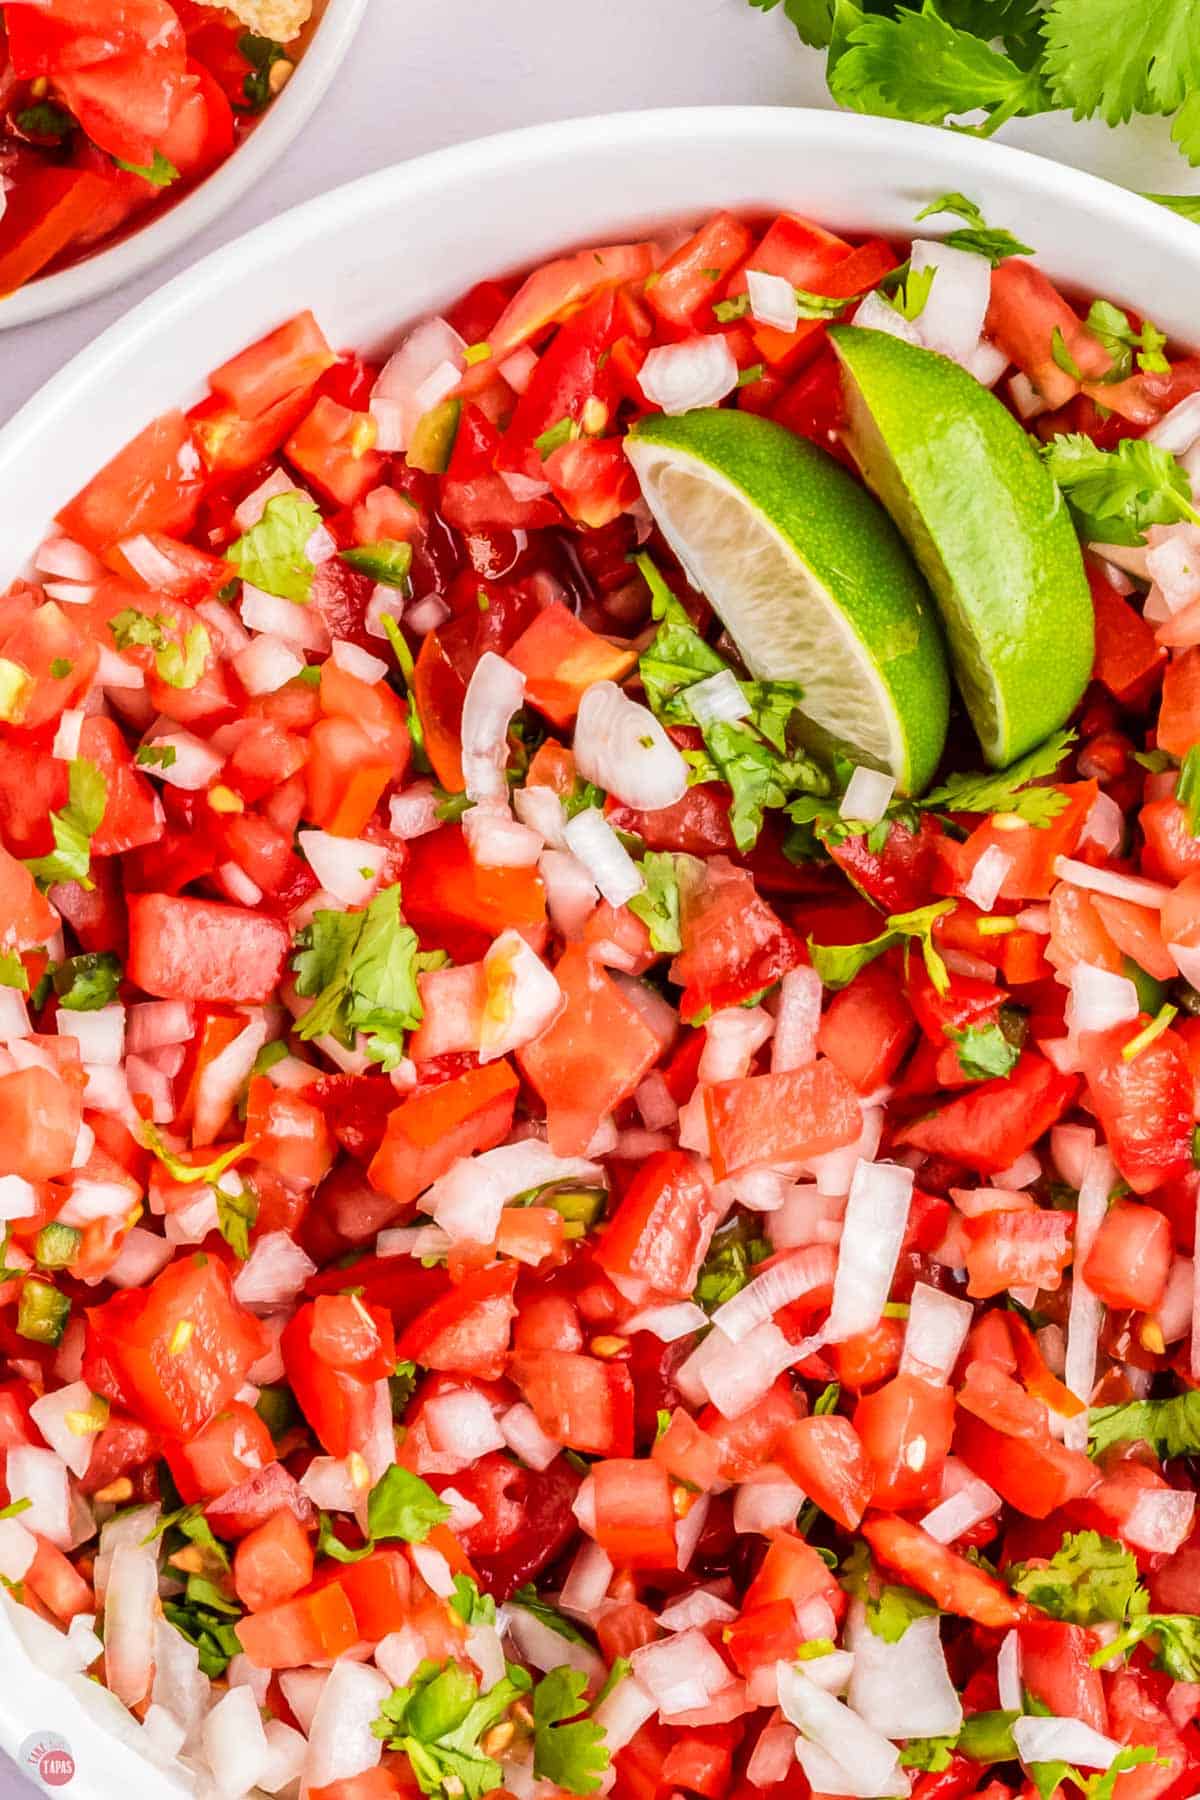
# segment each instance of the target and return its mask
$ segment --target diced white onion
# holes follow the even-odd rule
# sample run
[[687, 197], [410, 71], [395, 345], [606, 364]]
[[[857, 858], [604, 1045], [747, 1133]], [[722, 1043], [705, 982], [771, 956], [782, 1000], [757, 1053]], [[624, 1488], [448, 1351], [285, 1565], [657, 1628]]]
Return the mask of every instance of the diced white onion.
[[913, 1171], [897, 1164], [860, 1161], [852, 1177], [836, 1275], [832, 1308], [823, 1333], [826, 1342], [837, 1343], [877, 1325], [888, 1297], [908, 1219], [914, 1176]]
[[1055, 859], [1055, 872], [1058, 877], [1076, 886], [1158, 910], [1172, 889], [1160, 883], [1143, 878], [1124, 875], [1065, 857], [1060, 856]]
[[823, 1690], [802, 1667], [782, 1661], [776, 1665], [779, 1701], [785, 1717], [800, 1730], [805, 1739], [850, 1772], [853, 1786], [835, 1785], [832, 1790], [868, 1800], [894, 1792], [899, 1760], [897, 1748], [863, 1721], [854, 1710]]
[[577, 1669], [586, 1676], [589, 1682], [600, 1683], [604, 1677], [604, 1663], [591, 1645], [566, 1639], [534, 1614], [519, 1605], [513, 1605], [508, 1610], [508, 1633], [522, 1658], [543, 1673], [564, 1665]]
[[1136, 985], [1130, 979], [1081, 961], [1071, 969], [1069, 980], [1071, 992], [1067, 1010], [1067, 1027], [1076, 1036], [1085, 1033], [1101, 1032], [1136, 1019], [1141, 1009]]
[[1129, 1543], [1142, 1550], [1156, 1554], [1173, 1555], [1190, 1535], [1197, 1496], [1192, 1492], [1167, 1487], [1142, 1490], [1121, 1527], [1121, 1535]]
[[504, 774], [508, 758], [507, 735], [511, 719], [524, 703], [525, 675], [496, 653], [486, 650], [472, 673], [463, 705], [461, 732], [466, 793], [473, 800], [507, 800], [507, 785]]
[[681, 799], [687, 788], [688, 765], [650, 709], [628, 697], [616, 683], [604, 681], [594, 683], [586, 690], [578, 708], [573, 749], [579, 774], [628, 806], [653, 811], [669, 806]]
[[652, 349], [643, 362], [638, 378], [644, 397], [668, 416], [676, 416], [697, 408], [715, 406], [737, 387], [738, 368], [727, 338], [722, 334], [707, 334]]
[[1163, 415], [1143, 434], [1144, 440], [1175, 456], [1183, 456], [1200, 438], [1200, 392], [1188, 395]]
[[610, 1753], [614, 1754], [630, 1742], [640, 1729], [658, 1710], [658, 1701], [634, 1676], [627, 1676], [625, 1680], [619, 1682], [596, 1708], [592, 1716], [594, 1722], [601, 1730]]
[[614, 1566], [607, 1554], [599, 1545], [586, 1539], [576, 1554], [561, 1590], [558, 1603], [561, 1610], [589, 1620], [596, 1615], [605, 1599], [614, 1573]]
[[726, 1664], [701, 1632], [693, 1629], [633, 1650], [631, 1660], [635, 1677], [654, 1698], [663, 1718], [702, 1707], [731, 1682], [732, 1677]]
[[849, 1705], [865, 1724], [885, 1738], [955, 1735], [962, 1723], [961, 1701], [948, 1672], [940, 1634], [940, 1618], [934, 1615], [913, 1620], [901, 1638], [892, 1643], [875, 1633], [866, 1622], [861, 1601], [852, 1604], [846, 1641], [855, 1658], [847, 1695]]
[[937, 1387], [947, 1386], [973, 1320], [973, 1308], [969, 1302], [918, 1281], [913, 1288], [900, 1367], [901, 1374], [916, 1375]]
[[990, 913], [1013, 866], [1013, 858], [994, 845], [986, 849], [979, 857], [963, 890], [965, 895], [981, 912]]
[[708, 1315], [692, 1301], [681, 1301], [675, 1303], [643, 1309], [626, 1320], [622, 1328], [626, 1334], [645, 1330], [661, 1342], [674, 1342], [708, 1325]]
[[518, 1194], [554, 1181], [575, 1180], [602, 1181], [601, 1166], [582, 1158], [558, 1158], [545, 1143], [530, 1138], [462, 1159], [427, 1190], [419, 1204], [454, 1241], [494, 1242], [504, 1204]]
[[158, 1612], [158, 1572], [155, 1551], [139, 1542], [120, 1542], [113, 1551], [104, 1600], [105, 1679], [110, 1690], [129, 1708], [138, 1704], [150, 1690], [156, 1620]]
[[364, 839], [339, 837], [318, 829], [303, 829], [298, 832], [297, 839], [300, 848], [322, 887], [347, 906], [360, 906], [369, 899], [377, 887], [383, 852], [380, 846]]
[[79, 1046], [80, 1060], [88, 1064], [115, 1067], [122, 1063], [125, 1047], [125, 1007], [117, 1001], [94, 1011], [59, 1011], [55, 1019], [58, 1036], [74, 1038]]
[[301, 673], [305, 665], [304, 658], [295, 646], [269, 633], [263, 633], [255, 638], [233, 657], [233, 666], [242, 684], [251, 696], [275, 692]]
[[915, 323], [923, 344], [965, 365], [978, 346], [990, 299], [991, 267], [986, 257], [939, 242], [917, 239], [911, 244], [911, 270], [918, 275], [931, 268], [935, 272], [922, 309]]
[[154, 764], [149, 772], [166, 784], [185, 792], [197, 792], [207, 787], [223, 767], [225, 758], [196, 735], [180, 727], [158, 732], [148, 741], [157, 748], [168, 748], [174, 751], [174, 758], [169, 765]]
[[566, 1002], [554, 974], [515, 929], [508, 928], [493, 942], [483, 960], [484, 1001], [478, 1044], [481, 1060], [486, 1063], [515, 1050], [539, 1036], [561, 1012]]
[[311, 606], [267, 593], [244, 581], [239, 606], [242, 622], [249, 631], [272, 635], [300, 649], [325, 654], [330, 648], [330, 635], [319, 613]]
[[252, 1072], [254, 1064], [270, 1035], [270, 1027], [264, 1014], [260, 1013], [248, 1021], [243, 1030], [203, 1068], [197, 1082], [192, 1136], [194, 1145], [205, 1145], [216, 1141]]
[[472, 860], [478, 866], [488, 868], [535, 867], [543, 849], [543, 841], [538, 833], [514, 819], [503, 802], [475, 804], [462, 817], [462, 828]]
[[440, 823], [437, 817], [437, 802], [430, 782], [424, 781], [414, 784], [403, 792], [392, 795], [389, 804], [389, 822], [392, 835], [406, 840], [425, 835], [437, 829]]
[[735, 1295], [716, 1309], [712, 1316], [713, 1323], [732, 1344], [740, 1344], [760, 1324], [772, 1318], [779, 1309], [815, 1290], [829, 1285], [834, 1273], [836, 1258], [829, 1246], [813, 1246], [786, 1254], [753, 1279]]
[[[465, 343], [443, 317], [433, 317], [416, 326], [382, 369], [371, 395], [370, 409], [378, 427], [377, 448], [387, 454], [406, 450], [411, 440], [412, 434], [422, 415], [438, 402], [429, 398], [431, 378], [446, 365], [460, 373], [465, 365]], [[451, 389], [441, 386], [439, 400]]]
[[1088, 1434], [1088, 1407], [1095, 1382], [1100, 1328], [1103, 1316], [1103, 1305], [1086, 1284], [1082, 1270], [1108, 1208], [1109, 1197], [1117, 1176], [1110, 1152], [1099, 1146], [1090, 1155], [1079, 1190], [1076, 1219], [1075, 1257], [1067, 1326], [1067, 1347], [1064, 1377], [1067, 1386], [1084, 1403], [1085, 1411], [1064, 1423], [1063, 1440], [1067, 1448], [1086, 1451]]
[[726, 669], [689, 686], [686, 690], [687, 705], [697, 723], [703, 727], [716, 722], [736, 722], [751, 716], [751, 704], [732, 670]]
[[918, 347], [923, 347], [923, 341], [917, 324], [907, 319], [878, 291], [872, 290], [860, 303], [853, 316], [853, 322], [857, 327], [875, 330], [901, 339]]
[[269, 1310], [293, 1301], [311, 1276], [316, 1273], [316, 1266], [288, 1232], [280, 1229], [259, 1237], [253, 1247], [249, 1258], [240, 1268], [234, 1280], [234, 1294], [241, 1304], [250, 1308]]
[[38, 1211], [39, 1197], [37, 1188], [23, 1177], [9, 1174], [0, 1176], [0, 1221], [14, 1221], [32, 1217]]
[[705, 1041], [698, 1068], [698, 1081], [708, 1084], [742, 1078], [748, 1075], [754, 1055], [771, 1036], [775, 1022], [762, 1006], [725, 1008], [713, 1014], [705, 1026]]
[[815, 969], [806, 964], [786, 971], [781, 981], [772, 1047], [772, 1072], [781, 1072], [807, 1065], [815, 1060], [821, 1012], [822, 983]]
[[782, 1470], [768, 1465], [738, 1487], [734, 1498], [733, 1521], [737, 1534], [766, 1534], [787, 1528], [793, 1524], [806, 1498], [804, 1491], [788, 1478]]
[[896, 784], [894, 777], [860, 764], [854, 768], [839, 805], [839, 816], [845, 820], [872, 826], [883, 818], [894, 793]]
[[255, 1788], [271, 1757], [258, 1705], [253, 1692], [247, 1685], [231, 1686], [204, 1719], [201, 1735], [203, 1749], [217, 1792], [222, 1795], [240, 1796]]
[[1026, 1716], [1014, 1721], [1012, 1735], [1023, 1764], [1061, 1761], [1091, 1769], [1107, 1769], [1122, 1746], [1078, 1719], [1043, 1716]]
[[30, 1415], [44, 1439], [75, 1477], [81, 1479], [86, 1475], [95, 1445], [96, 1435], [107, 1421], [108, 1407], [103, 1401], [97, 1406], [86, 1383], [80, 1380], [46, 1393], [30, 1406]]
[[787, 332], [795, 331], [799, 315], [798, 299], [794, 285], [783, 276], [753, 269], [746, 269], [747, 292], [750, 300], [750, 313], [756, 322]]
[[612, 906], [621, 906], [645, 887], [643, 876], [599, 808], [589, 807], [578, 812], [565, 826], [564, 835], [568, 848], [586, 868], [601, 894]]
[[79, 755], [81, 731], [86, 714], [80, 709], [68, 709], [61, 714], [56, 731], [51, 750], [52, 755], [60, 759], [69, 761]]
[[983, 1481], [972, 1476], [960, 1489], [943, 1500], [919, 1521], [921, 1528], [938, 1542], [948, 1544], [1000, 1510], [1002, 1502], [1000, 1496]]
[[70, 1548], [72, 1543], [70, 1494], [67, 1466], [54, 1450], [14, 1444], [8, 1449], [5, 1477], [11, 1503], [26, 1499], [31, 1503], [20, 1515], [26, 1528], [47, 1539], [61, 1549]]
[[499, 1429], [505, 1444], [527, 1466], [539, 1471], [549, 1467], [562, 1450], [563, 1445], [543, 1432], [531, 1408], [523, 1402], [513, 1404], [499, 1419]]

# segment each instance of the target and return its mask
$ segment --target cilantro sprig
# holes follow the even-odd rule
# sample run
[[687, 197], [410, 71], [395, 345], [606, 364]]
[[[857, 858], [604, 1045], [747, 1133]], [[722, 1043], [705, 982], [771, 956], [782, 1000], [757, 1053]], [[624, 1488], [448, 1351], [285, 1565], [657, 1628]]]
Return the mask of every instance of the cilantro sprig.
[[103, 821], [107, 803], [108, 788], [105, 776], [97, 766], [87, 759], [75, 758], [68, 765], [68, 804], [59, 811], [53, 811], [48, 816], [55, 849], [47, 855], [26, 860], [26, 865], [40, 886], [47, 887], [60, 882], [75, 882], [90, 889], [91, 841]]
[[936, 902], [913, 911], [889, 916], [881, 933], [871, 940], [849, 945], [819, 945], [811, 937], [808, 942], [810, 958], [824, 985], [835, 990], [846, 986], [866, 966], [894, 946], [919, 944], [931, 982], [939, 993], [944, 993], [950, 983], [945, 963], [932, 941], [932, 931], [937, 919], [952, 911], [956, 903], [951, 900]]
[[1118, 1443], [1143, 1441], [1150, 1445], [1161, 1459], [1166, 1460], [1200, 1453], [1200, 1390], [1188, 1390], [1170, 1398], [1142, 1400], [1091, 1409], [1089, 1417], [1090, 1452], [1097, 1455]]
[[[1171, 138], [1191, 163], [1200, 162], [1200, 55], [1193, 27], [1193, 0], [1153, 0], [1132, 9], [1127, 0], [1050, 0], [1044, 8], [1028, 0], [900, 0], [783, 0], [784, 11], [805, 44], [827, 51], [826, 80], [835, 99], [853, 110], [967, 129], [989, 137], [1011, 118], [1066, 108], [1078, 119], [1099, 117], [1112, 127], [1138, 115], [1173, 115]], [[762, 11], [772, 10], [781, 0], [749, 0]]]
[[423, 1010], [417, 980], [418, 974], [445, 961], [444, 953], [420, 953], [415, 932], [400, 920], [400, 887], [391, 885], [377, 893], [363, 912], [353, 913], [319, 910], [299, 937], [294, 963], [297, 993], [315, 1002], [296, 1027], [297, 1035], [306, 1041], [329, 1034], [349, 1048], [358, 1032], [365, 1034], [367, 1054], [390, 1072], [404, 1056], [405, 1034], [421, 1025]]
[[321, 514], [312, 501], [298, 491], [272, 496], [266, 503], [261, 519], [226, 550], [226, 559], [235, 565], [243, 579], [261, 591], [302, 604], [310, 601], [315, 568], [306, 551], [309, 542], [322, 523]]
[[1086, 541], [1134, 546], [1143, 544], [1148, 526], [1181, 522], [1200, 523], [1200, 515], [1192, 504], [1188, 475], [1174, 455], [1145, 439], [1123, 438], [1114, 451], [1099, 450], [1084, 434], [1060, 434], [1041, 447], [1048, 470], [1069, 503], [1079, 533]]
[[890, 1643], [898, 1642], [916, 1619], [937, 1614], [938, 1607], [923, 1594], [905, 1585], [887, 1582], [879, 1576], [865, 1542], [859, 1541], [844, 1559], [837, 1579], [846, 1592], [863, 1603], [868, 1626], [873, 1633]]

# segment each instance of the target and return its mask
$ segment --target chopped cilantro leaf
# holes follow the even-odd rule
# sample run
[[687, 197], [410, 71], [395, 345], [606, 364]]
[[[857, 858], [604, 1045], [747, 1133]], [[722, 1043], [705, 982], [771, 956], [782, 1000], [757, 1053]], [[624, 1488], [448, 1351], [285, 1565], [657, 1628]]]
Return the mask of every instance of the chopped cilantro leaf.
[[1164, 1460], [1197, 1454], [1200, 1450], [1200, 1390], [1189, 1390], [1170, 1398], [1142, 1400], [1090, 1409], [1089, 1432], [1092, 1454], [1099, 1454], [1116, 1443], [1145, 1441]]
[[534, 1740], [534, 1772], [537, 1777], [554, 1782], [561, 1789], [576, 1795], [588, 1795], [597, 1791], [610, 1760], [602, 1728], [584, 1716], [589, 1709], [585, 1696], [587, 1678], [582, 1671], [566, 1666], [548, 1672], [533, 1691]]
[[1136, 1558], [1119, 1543], [1090, 1529], [1066, 1534], [1046, 1567], [1023, 1563], [1011, 1564], [1005, 1574], [1014, 1591], [1045, 1613], [1057, 1619], [1083, 1626], [1093, 1626], [1103, 1622], [1122, 1623], [1130, 1616], [1145, 1613], [1148, 1603], [1146, 1592], [1140, 1585]]
[[423, 1542], [434, 1527], [449, 1518], [451, 1510], [422, 1479], [399, 1465], [392, 1465], [371, 1490], [368, 1502], [368, 1518], [369, 1534], [372, 1539], [399, 1539], [409, 1542]]
[[122, 977], [121, 963], [113, 952], [92, 952], [69, 957], [52, 971], [52, 984], [60, 1009], [77, 1012], [99, 1010], [115, 1001]]
[[981, 1025], [971, 1025], [961, 1030], [950, 1029], [948, 1034], [956, 1045], [958, 1066], [963, 1076], [971, 1080], [983, 1080], [1010, 1075], [1019, 1060], [1020, 1050], [1005, 1034], [1000, 1025], [994, 1021]]
[[1150, 525], [1186, 521], [1200, 524], [1200, 515], [1192, 505], [1188, 475], [1172, 454], [1145, 439], [1123, 438], [1114, 451], [1100, 450], [1083, 434], [1057, 435], [1041, 448], [1050, 473], [1069, 503], [1079, 532], [1086, 541], [1138, 546]]
[[400, 919], [400, 887], [394, 885], [380, 890], [359, 914], [319, 910], [298, 938], [295, 964], [297, 993], [316, 1002], [296, 1026], [297, 1035], [306, 1041], [329, 1034], [350, 1047], [358, 1032], [365, 1033], [367, 1054], [391, 1071], [403, 1058], [406, 1033], [421, 1024], [423, 1012], [417, 980], [418, 974], [445, 961], [441, 953], [419, 953], [415, 932]]
[[50, 823], [55, 849], [47, 855], [26, 860], [26, 865], [40, 886], [46, 887], [61, 882], [75, 881], [90, 889], [91, 839], [102, 823], [106, 809], [108, 788], [105, 776], [94, 763], [78, 757], [71, 760], [68, 773], [68, 804], [60, 811], [50, 813]]
[[646, 886], [628, 902], [630, 910], [646, 924], [649, 930], [651, 949], [657, 953], [675, 955], [681, 951], [679, 887], [674, 855], [668, 852], [647, 851], [640, 866]]
[[180, 178], [180, 172], [162, 152], [156, 149], [151, 164], [141, 165], [130, 162], [118, 157], [113, 158], [116, 167], [126, 172], [139, 176], [155, 188], [165, 188]]
[[227, 549], [226, 558], [237, 567], [242, 578], [268, 594], [305, 604], [310, 600], [315, 569], [307, 553], [307, 545], [322, 523], [320, 512], [309, 498], [297, 492], [275, 495], [267, 501], [261, 520]]
[[1037, 827], [1047, 826], [1065, 808], [1068, 798], [1055, 788], [1033, 787], [1027, 785], [1057, 772], [1076, 734], [1070, 729], [1058, 731], [1005, 770], [951, 775], [943, 784], [927, 793], [922, 802], [924, 808], [954, 812], [1011, 814]]

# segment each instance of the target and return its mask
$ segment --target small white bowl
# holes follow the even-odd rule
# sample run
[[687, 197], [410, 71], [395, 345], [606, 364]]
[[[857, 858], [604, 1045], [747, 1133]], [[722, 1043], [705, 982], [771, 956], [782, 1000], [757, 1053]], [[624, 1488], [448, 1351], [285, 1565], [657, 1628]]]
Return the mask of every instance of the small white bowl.
[[[726, 208], [763, 212], [791, 208], [848, 231], [908, 235], [919, 207], [948, 190], [966, 191], [989, 218], [1038, 248], [1046, 270], [1075, 287], [1130, 304], [1183, 343], [1200, 341], [1195, 297], [1200, 291], [1200, 232], [1168, 212], [1099, 179], [1007, 147], [905, 123], [778, 107], [689, 109], [602, 117], [540, 127], [458, 147], [387, 169], [295, 209], [208, 257], [133, 311], [75, 358], [0, 433], [0, 586], [23, 569], [55, 513], [109, 457], [164, 408], [199, 399], [206, 372], [301, 308], [311, 305], [335, 346], [387, 348], [412, 319], [444, 305], [482, 278], [512, 271], [574, 246], [620, 240]], [[83, 1678], [57, 1683], [32, 1665], [12, 1623], [19, 1610], [0, 1592], [0, 1747], [14, 1757], [41, 1732], [56, 1731], [68, 1740], [76, 1767], [69, 1800], [132, 1799], [193, 1791], [178, 1764], [166, 1775], [138, 1751], [139, 1728], [105, 1690]]]
[[369, 0], [317, 0], [318, 22], [290, 81], [230, 156], [187, 195], [123, 237], [59, 272], [37, 277], [0, 302], [0, 330], [45, 318], [105, 294], [162, 260], [232, 207], [264, 174], [294, 141], [323, 97], [347, 53]]

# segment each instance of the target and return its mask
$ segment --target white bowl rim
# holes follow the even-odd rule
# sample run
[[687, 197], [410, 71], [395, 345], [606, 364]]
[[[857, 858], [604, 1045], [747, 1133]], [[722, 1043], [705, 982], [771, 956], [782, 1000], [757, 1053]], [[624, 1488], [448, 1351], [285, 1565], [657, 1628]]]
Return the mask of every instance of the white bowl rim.
[[[448, 146], [366, 174], [295, 206], [212, 251], [141, 302], [63, 365], [0, 430], [0, 467], [49, 412], [67, 416], [74, 397], [87, 390], [107, 364], [114, 375], [142, 337], [168, 331], [174, 318], [227, 284], [233, 263], [247, 270], [268, 264], [280, 249], [298, 239], [318, 240], [327, 221], [374, 210], [377, 193], [394, 190], [394, 200], [446, 188], [469, 178], [476, 164], [515, 169], [550, 153], [564, 158], [610, 147], [616, 139], [640, 140], [647, 152], [715, 132], [776, 137], [784, 120], [799, 149], [818, 147], [844, 153], [855, 148], [913, 150], [920, 142], [931, 165], [964, 180], [998, 174], [1067, 209], [1082, 204], [1125, 222], [1174, 261], [1193, 257], [1200, 275], [1200, 234], [1191, 245], [1189, 222], [1156, 203], [1093, 174], [1016, 147], [919, 124], [833, 110], [750, 105], [660, 108], [591, 115], [519, 128]], [[368, 0], [330, 0], [344, 7], [342, 30], [347, 42]], [[176, 211], [180, 212], [237, 162], [243, 149]], [[328, 69], [308, 105], [313, 106], [334, 72]], [[303, 76], [306, 56], [283, 98]], [[170, 214], [149, 231], [172, 224]]]
[[163, 260], [233, 207], [281, 156], [301, 132], [329, 88], [350, 47], [369, 0], [328, 0], [328, 5], [290, 81], [241, 144], [217, 168], [168, 211], [82, 261], [50, 275], [37, 277], [0, 301], [0, 331], [45, 319], [104, 295]]

